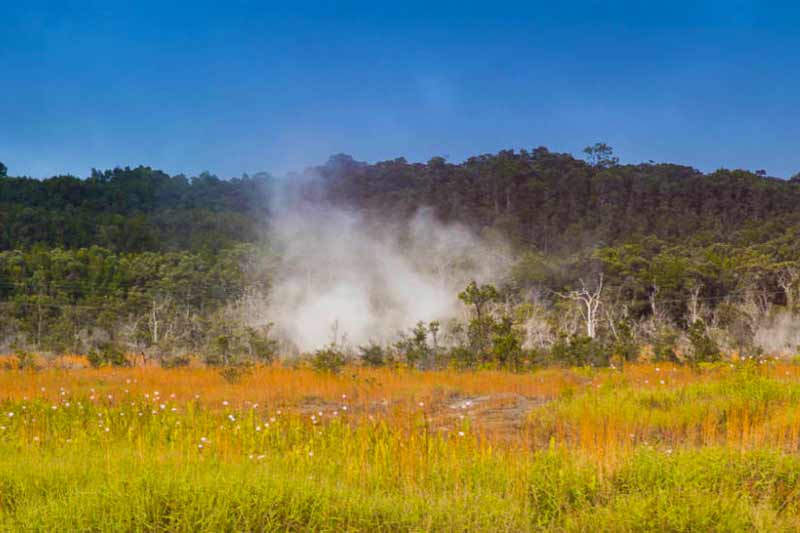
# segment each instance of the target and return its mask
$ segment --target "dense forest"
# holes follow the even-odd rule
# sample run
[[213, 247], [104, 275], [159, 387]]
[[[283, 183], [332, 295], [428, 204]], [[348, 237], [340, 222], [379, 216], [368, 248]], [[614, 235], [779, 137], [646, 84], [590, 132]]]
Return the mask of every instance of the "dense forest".
[[459, 295], [470, 317], [461, 324], [420, 323], [390, 342], [345, 349], [334, 344], [315, 354], [321, 365], [358, 355], [367, 364], [402, 363], [426, 367], [445, 364], [527, 366], [548, 363], [601, 364], [640, 357], [698, 362], [734, 352], [794, 355], [800, 344], [797, 316], [800, 288], [800, 177], [784, 180], [767, 177], [763, 171], [721, 170], [709, 173], [674, 164], [620, 165], [609, 146], [598, 144], [587, 148], [583, 159], [541, 148], [481, 155], [456, 164], [437, 157], [425, 163], [410, 163], [403, 158], [370, 164], [337, 154], [324, 164], [278, 180], [264, 173], [225, 181], [207, 173], [191, 178], [142, 167], [94, 171], [84, 179], [64, 175], [42, 180], [12, 176], [0, 163], [0, 347], [4, 351], [93, 353], [96, 361], [117, 360], [122, 351], [178, 364], [188, 352], [220, 365], [243, 358], [273, 359], [282, 351], [268, 324], [253, 324], [244, 319], [248, 303], [269, 296], [275, 250], [267, 237], [273, 210], [283, 203], [287, 187], [306, 200], [357, 211], [367, 219], [409, 220], [420, 208], [430, 208], [440, 221], [461, 223], [483, 239], [508, 243], [514, 258], [508, 274], [490, 284], [472, 284]]

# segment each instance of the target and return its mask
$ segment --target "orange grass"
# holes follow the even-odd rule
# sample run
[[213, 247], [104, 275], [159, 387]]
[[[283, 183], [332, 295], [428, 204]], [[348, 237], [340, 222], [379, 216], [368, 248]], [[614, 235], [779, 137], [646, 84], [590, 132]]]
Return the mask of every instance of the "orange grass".
[[127, 390], [132, 394], [159, 392], [175, 395], [176, 400], [194, 400], [198, 394], [202, 403], [211, 406], [226, 401], [233, 405], [257, 402], [269, 405], [294, 404], [313, 398], [335, 402], [345, 393], [352, 402], [371, 402], [385, 399], [414, 401], [450, 394], [489, 394], [501, 392], [512, 392], [532, 397], [552, 398], [556, 396], [565, 388], [581, 385], [586, 379], [570, 371], [558, 369], [546, 370], [532, 374], [516, 374], [489, 371], [477, 372], [434, 371], [424, 372], [403, 370], [348, 368], [339, 375], [319, 373], [309, 369], [276, 366], [257, 368], [234, 383], [228, 382], [219, 370], [212, 368], [161, 369], [156, 367], [140, 368], [108, 368], [67, 370], [50, 368], [37, 372], [0, 372], [0, 400], [38, 397], [57, 399], [62, 388], [73, 395], [88, 395], [93, 391], [99, 395]]
[[[800, 450], [800, 367], [776, 362], [723, 364], [699, 370], [668, 364], [630, 364], [621, 369], [544, 369], [530, 373], [390, 370], [351, 367], [336, 375], [277, 365], [255, 368], [235, 382], [228, 382], [217, 368], [75, 368], [76, 362], [69, 358], [61, 366], [38, 371], [0, 370], [0, 400], [44, 399], [54, 403], [68, 398], [88, 397], [95, 402], [112, 405], [127, 398], [162, 398], [173, 404], [198, 402], [210, 410], [281, 409], [301, 414], [325, 413], [347, 406], [352, 419], [383, 419], [392, 424], [408, 425], [409, 413], [423, 411], [434, 428], [456, 432], [458, 425], [470, 423], [485, 437], [499, 436], [529, 449], [555, 445], [584, 450], [600, 459], [644, 445], [670, 449], [682, 446], [696, 447], [722, 445], [744, 450], [767, 446], [793, 451]], [[502, 419], [517, 396], [531, 401], [535, 407], [518, 421]], [[486, 399], [483, 411], [473, 409], [453, 410], [453, 400], [478, 397]], [[741, 387], [737, 383], [746, 367], [748, 374]]]
[[[133, 392], [168, 390], [184, 400], [194, 399], [195, 394], [200, 394], [203, 402], [230, 401], [260, 401], [272, 404], [297, 402], [312, 397], [336, 401], [342, 394], [349, 394], [352, 400], [374, 401], [389, 397], [409, 399], [421, 398], [450, 393], [459, 393], [472, 395], [510, 392], [534, 398], [554, 398], [564, 391], [597, 387], [607, 383], [620, 382], [641, 388], [659, 388], [658, 379], [666, 379], [669, 386], [712, 381], [727, 371], [724, 367], [699, 373], [687, 367], [652, 364], [627, 365], [622, 372], [610, 369], [576, 370], [553, 368], [518, 374], [501, 371], [419, 371], [349, 367], [339, 374], [320, 373], [306, 368], [295, 368], [278, 365], [257, 367], [233, 384], [225, 380], [218, 369], [210, 367], [167, 369], [157, 367], [111, 368], [90, 369], [84, 356], [66, 355], [54, 359], [47, 368], [36, 372], [0, 372], [0, 399], [20, 399], [33, 396], [56, 397], [61, 387], [75, 394], [88, 394], [91, 388], [98, 392], [123, 388]], [[772, 373], [793, 378], [800, 378], [800, 367], [792, 365], [778, 365]], [[0, 356], [0, 369], [4, 360], [16, 368], [16, 356]]]
[[[0, 530], [5, 508], [13, 530], [52, 530], [84, 506], [81, 516], [90, 521], [131, 505], [146, 530], [156, 530], [146, 511], [151, 493], [170, 510], [182, 497], [208, 495], [201, 505], [181, 507], [170, 519], [184, 520], [182, 528], [170, 522], [163, 530], [197, 531], [195, 508], [208, 520], [210, 510], [231, 501], [242, 479], [251, 479], [242, 491], [244, 505], [219, 515], [227, 518], [252, 514], [253, 492], [270, 483], [278, 496], [258, 496], [272, 510], [307, 501], [316, 514], [322, 504], [349, 516], [361, 506], [342, 507], [341, 499], [324, 499], [333, 486], [343, 498], [358, 495], [370, 519], [358, 527], [364, 530], [392, 530], [399, 522], [385, 513], [408, 516], [404, 504], [415, 497], [420, 510], [411, 530], [531, 530], [542, 526], [554, 530], [797, 530], [799, 482], [796, 454], [800, 449], [800, 367], [773, 361], [744, 360], [695, 369], [667, 364], [634, 364], [620, 369], [552, 368], [521, 374], [493, 371], [462, 372], [348, 368], [338, 375], [280, 366], [258, 367], [231, 384], [222, 370], [210, 368], [133, 368], [0, 370], [0, 472], [14, 483], [14, 505], [3, 508], [0, 490]], [[51, 500], [63, 498], [47, 528], [32, 526]], [[430, 503], [444, 497], [439, 527], [430, 527]], [[171, 483], [180, 472], [207, 473], [208, 479]], [[205, 530], [251, 530], [215, 522]], [[460, 528], [451, 525], [470, 511], [476, 514]], [[153, 475], [137, 485], [131, 478]], [[376, 512], [375, 501], [388, 502]]]

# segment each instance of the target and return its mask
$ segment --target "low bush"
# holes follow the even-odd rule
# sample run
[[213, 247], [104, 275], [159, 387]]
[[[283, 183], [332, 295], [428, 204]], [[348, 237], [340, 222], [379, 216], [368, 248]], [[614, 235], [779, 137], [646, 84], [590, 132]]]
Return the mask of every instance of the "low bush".
[[346, 361], [345, 355], [341, 349], [334, 345], [330, 345], [322, 349], [315, 351], [311, 358], [311, 365], [313, 369], [319, 372], [339, 373], [345, 365]]
[[96, 368], [103, 366], [130, 366], [129, 362], [124, 353], [119, 347], [112, 343], [101, 343], [98, 348], [89, 352], [87, 358], [91, 366]]

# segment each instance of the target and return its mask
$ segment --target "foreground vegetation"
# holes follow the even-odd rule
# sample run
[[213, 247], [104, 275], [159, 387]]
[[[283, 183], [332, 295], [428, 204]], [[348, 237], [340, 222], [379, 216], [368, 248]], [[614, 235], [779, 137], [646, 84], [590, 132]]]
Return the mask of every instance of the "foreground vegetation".
[[426, 372], [348, 367], [338, 374], [265, 366], [234, 377], [209, 368], [171, 370], [150, 368], [20, 371], [0, 371], [0, 528], [11, 530], [145, 530], [150, 531], [379, 530], [608, 530], [788, 531], [800, 528], [800, 412], [800, 367], [768, 361], [747, 360], [692, 369], [670, 365], [627, 365], [623, 370], [549, 369], [521, 375], [502, 372]]

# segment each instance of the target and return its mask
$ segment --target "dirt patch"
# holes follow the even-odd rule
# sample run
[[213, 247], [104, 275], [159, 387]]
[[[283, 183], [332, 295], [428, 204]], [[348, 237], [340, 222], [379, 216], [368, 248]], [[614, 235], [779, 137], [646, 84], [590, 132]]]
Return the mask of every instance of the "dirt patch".
[[457, 428], [467, 423], [471, 427], [494, 434], [511, 436], [519, 433], [524, 427], [527, 417], [531, 410], [548, 402], [546, 398], [530, 398], [516, 393], [498, 393], [489, 395], [466, 397], [459, 397], [448, 402], [443, 410], [439, 413], [436, 420], [441, 428]]
[[[336, 402], [317, 397], [305, 397], [300, 403], [295, 406], [289, 406], [289, 409], [297, 413], [304, 415], [311, 415], [328, 414], [342, 410], [344, 404], [341, 402]], [[345, 411], [348, 409], [345, 406]]]
[[423, 413], [431, 429], [442, 432], [479, 431], [485, 434], [507, 439], [517, 439], [524, 430], [529, 413], [535, 408], [546, 404], [551, 400], [541, 397], [528, 397], [515, 393], [496, 393], [476, 396], [466, 396], [459, 394], [452, 394], [433, 399], [428, 398], [428, 402], [411, 402], [407, 399], [391, 401], [386, 399], [362, 404], [356, 403], [348, 405], [347, 399], [337, 402], [315, 397], [305, 397], [302, 402], [288, 408], [293, 412], [308, 416], [326, 418], [330, 415], [358, 415], [378, 419], [398, 413]]

